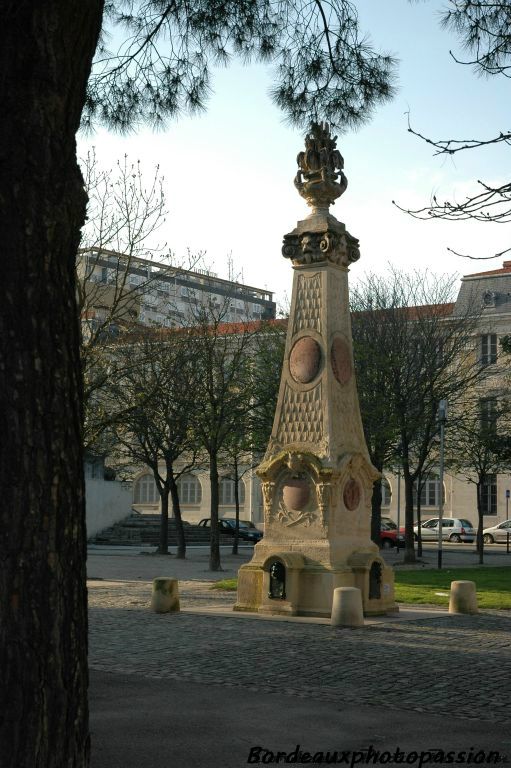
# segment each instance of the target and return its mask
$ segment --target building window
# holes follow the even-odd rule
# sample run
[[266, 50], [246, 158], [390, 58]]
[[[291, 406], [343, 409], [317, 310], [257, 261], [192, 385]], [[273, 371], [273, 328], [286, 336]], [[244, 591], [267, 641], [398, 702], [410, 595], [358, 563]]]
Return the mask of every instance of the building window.
[[196, 505], [200, 504], [202, 496], [202, 491], [200, 482], [196, 476], [189, 474], [185, 474], [179, 478], [177, 485], [179, 494], [180, 503], [184, 505]]
[[[421, 507], [438, 507], [440, 499], [440, 484], [439, 477], [435, 474], [430, 474], [425, 480], [422, 485], [420, 500]], [[417, 491], [416, 484], [414, 484], [413, 493], [413, 502], [416, 507], [417, 504]], [[443, 494], [445, 502], [445, 488]]]
[[481, 361], [482, 365], [488, 365], [496, 363], [497, 359], [497, 334], [485, 334], [481, 336]]
[[495, 433], [497, 424], [497, 401], [495, 397], [481, 399], [479, 404], [480, 412], [480, 427], [483, 432], [488, 432]]
[[[235, 484], [233, 479], [224, 477], [220, 480], [219, 491], [219, 501], [220, 505], [231, 506], [235, 506]], [[245, 489], [243, 481], [241, 479], [238, 484], [239, 492], [239, 501], [240, 505], [243, 505], [245, 501]]]
[[482, 509], [484, 515], [497, 515], [497, 480], [496, 475], [492, 474], [486, 476], [481, 489], [482, 495]]
[[386, 478], [382, 478], [381, 484], [382, 500], [382, 507], [390, 507], [392, 495], [390, 484]]
[[134, 504], [157, 504], [159, 501], [159, 495], [154, 478], [151, 474], [147, 473], [143, 475], [136, 481], [134, 491]]

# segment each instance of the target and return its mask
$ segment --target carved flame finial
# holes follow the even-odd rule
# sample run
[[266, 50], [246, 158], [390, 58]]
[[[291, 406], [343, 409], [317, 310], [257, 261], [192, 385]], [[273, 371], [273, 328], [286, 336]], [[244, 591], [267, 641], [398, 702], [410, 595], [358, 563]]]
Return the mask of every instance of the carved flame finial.
[[298, 169], [294, 182], [299, 193], [312, 208], [314, 213], [328, 208], [339, 197], [343, 194], [347, 186], [347, 178], [343, 172], [344, 162], [343, 158], [336, 146], [337, 136], [331, 137], [329, 123], [312, 123], [311, 128], [305, 139], [305, 151], [300, 152], [297, 157]]

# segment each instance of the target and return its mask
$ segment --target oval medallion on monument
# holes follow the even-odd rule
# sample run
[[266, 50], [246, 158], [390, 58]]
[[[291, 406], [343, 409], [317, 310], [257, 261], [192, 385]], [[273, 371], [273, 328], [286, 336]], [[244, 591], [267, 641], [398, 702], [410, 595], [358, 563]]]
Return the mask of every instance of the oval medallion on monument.
[[332, 343], [331, 352], [331, 363], [333, 372], [336, 379], [342, 385], [347, 384], [352, 375], [352, 367], [350, 350], [346, 341], [340, 337], [336, 337]]
[[291, 478], [286, 481], [283, 487], [283, 499], [284, 503], [288, 509], [302, 511], [308, 503], [310, 496], [310, 490], [308, 482], [306, 480], [298, 478]]
[[292, 377], [297, 383], [307, 384], [314, 380], [318, 374], [321, 361], [321, 348], [317, 341], [309, 336], [301, 338], [294, 344], [289, 357], [289, 369]]
[[358, 482], [352, 478], [345, 484], [343, 495], [344, 504], [349, 511], [353, 511], [359, 506], [361, 495], [360, 486]]

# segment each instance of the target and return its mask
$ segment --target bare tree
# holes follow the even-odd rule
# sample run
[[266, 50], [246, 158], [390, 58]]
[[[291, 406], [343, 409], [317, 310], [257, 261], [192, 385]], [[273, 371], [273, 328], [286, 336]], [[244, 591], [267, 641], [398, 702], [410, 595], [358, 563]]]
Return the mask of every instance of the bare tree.
[[[82, 334], [81, 355], [84, 386], [84, 445], [87, 451], [102, 452], [101, 436], [119, 415], [118, 409], [103, 410], [101, 390], [108, 385], [109, 379], [121, 379], [120, 358], [109, 354], [109, 346], [125, 334], [131, 334], [138, 325], [141, 305], [145, 298], [183, 268], [192, 269], [204, 254], [190, 254], [178, 264], [173, 253], [164, 246], [153, 241], [155, 234], [165, 221], [166, 209], [163, 181], [157, 166], [150, 181], [146, 184], [140, 163], [130, 163], [126, 155], [113, 169], [101, 169], [93, 151], [81, 162], [88, 196], [87, 219], [82, 231], [81, 246], [77, 255], [77, 298]], [[169, 294], [164, 301], [163, 312], [172, 312], [173, 300]]]
[[[365, 437], [371, 461], [380, 474], [392, 460], [399, 437], [398, 423], [395, 409], [390, 406], [394, 384], [391, 362], [391, 356], [399, 351], [395, 344], [397, 325], [406, 321], [401, 311], [403, 299], [399, 281], [390, 282], [371, 274], [351, 288], [350, 301], [352, 316], [352, 331], [358, 393]], [[382, 491], [381, 478], [373, 483], [371, 507], [371, 539], [380, 545]]]
[[477, 535], [477, 547], [479, 555], [479, 564], [483, 563], [483, 542], [484, 514], [492, 514], [492, 505], [497, 500], [491, 497], [496, 488], [491, 482], [497, 474], [509, 471], [511, 464], [511, 424], [509, 416], [509, 399], [503, 391], [483, 390], [466, 399], [456, 413], [449, 419], [448, 460], [449, 465], [475, 486], [478, 518]]
[[120, 414], [111, 426], [113, 440], [111, 456], [115, 457], [120, 468], [144, 465], [152, 472], [161, 501], [161, 516], [159, 554], [168, 554], [169, 495], [171, 499], [177, 534], [177, 558], [185, 558], [186, 545], [179, 501], [178, 482], [179, 477], [197, 466], [198, 457], [192, 430], [192, 416], [195, 406], [194, 394], [197, 384], [196, 369], [185, 329], [178, 331], [144, 331], [119, 346], [112, 354], [119, 362], [121, 376], [110, 380], [106, 401], [116, 404]]
[[[412, 563], [415, 559], [413, 526], [414, 490], [418, 480], [424, 476], [436, 444], [438, 428], [437, 413], [440, 400], [447, 399], [453, 406], [466, 394], [467, 390], [484, 376], [484, 370], [474, 354], [472, 335], [478, 318], [472, 307], [464, 313], [456, 314], [451, 301], [455, 280], [449, 277], [437, 277], [427, 272], [403, 273], [391, 269], [386, 277], [371, 276], [366, 279], [365, 295], [369, 312], [373, 312], [379, 323], [389, 325], [384, 350], [377, 345], [383, 331], [373, 338], [369, 333], [365, 336], [367, 347], [363, 354], [363, 360], [375, 361], [375, 367], [382, 368], [371, 375], [362, 374], [359, 386], [362, 403], [366, 404], [364, 416], [368, 425], [369, 438], [376, 434], [389, 452], [398, 448], [405, 488], [405, 560]], [[375, 388], [374, 376], [378, 376], [377, 383], [381, 390]], [[369, 387], [367, 392], [363, 392], [360, 385]]]
[[242, 321], [234, 323], [223, 323], [227, 305], [218, 308], [199, 305], [195, 309], [196, 316], [189, 337], [197, 374], [196, 405], [194, 409], [194, 429], [197, 443], [208, 455], [211, 502], [211, 532], [210, 569], [214, 571], [221, 570], [218, 520], [219, 498], [219, 463], [232, 441], [232, 435], [241, 433], [240, 444], [245, 440], [244, 434], [247, 427], [247, 415], [253, 407], [252, 390], [254, 364], [252, 344], [260, 323]]
[[271, 432], [277, 402], [285, 343], [285, 322], [279, 321], [258, 323], [257, 330], [253, 335], [250, 345], [251, 364], [250, 377], [250, 407], [239, 415], [236, 429], [231, 432], [223, 452], [225, 463], [230, 468], [235, 490], [235, 516], [236, 522], [232, 553], [237, 555], [239, 535], [239, 482], [246, 473], [252, 471], [260, 462], [266, 448]]

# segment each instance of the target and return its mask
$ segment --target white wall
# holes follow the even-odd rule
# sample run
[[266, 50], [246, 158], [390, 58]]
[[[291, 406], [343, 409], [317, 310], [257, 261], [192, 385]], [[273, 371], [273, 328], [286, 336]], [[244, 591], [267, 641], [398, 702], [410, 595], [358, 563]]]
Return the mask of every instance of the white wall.
[[132, 492], [130, 488], [117, 481], [106, 481], [102, 479], [86, 479], [86, 513], [87, 539], [131, 514]]
[[[444, 479], [445, 493], [444, 516], [469, 519], [476, 528], [478, 522], [476, 488], [475, 483], [470, 483], [460, 476], [452, 476], [446, 472]], [[506, 506], [505, 491], [511, 488], [511, 475], [499, 474], [497, 478], [497, 515], [485, 515], [483, 519], [483, 527], [489, 527], [506, 520]], [[392, 497], [390, 506], [382, 507], [382, 515], [387, 515], [397, 522], [397, 477], [389, 472], [383, 472], [391, 487]], [[432, 517], [437, 517], [439, 512], [438, 507], [423, 506], [421, 510], [421, 517], [423, 522]], [[404, 512], [405, 506], [403, 478], [401, 476], [400, 526], [404, 526]]]

